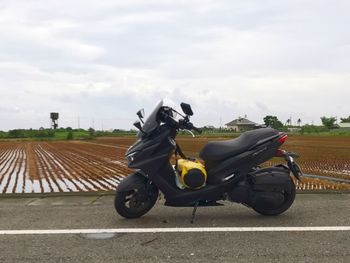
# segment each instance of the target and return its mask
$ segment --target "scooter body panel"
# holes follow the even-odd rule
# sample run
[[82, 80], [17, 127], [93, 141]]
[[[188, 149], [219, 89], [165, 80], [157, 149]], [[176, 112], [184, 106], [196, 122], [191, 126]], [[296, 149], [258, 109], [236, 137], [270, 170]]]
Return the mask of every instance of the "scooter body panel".
[[276, 154], [280, 145], [275, 137], [271, 141], [267, 141], [262, 144], [259, 144], [250, 150], [224, 160], [219, 161], [206, 166], [208, 173], [208, 184], [217, 184], [225, 180], [225, 178], [233, 177], [240, 177], [245, 175], [249, 172], [255, 167], [276, 156]]

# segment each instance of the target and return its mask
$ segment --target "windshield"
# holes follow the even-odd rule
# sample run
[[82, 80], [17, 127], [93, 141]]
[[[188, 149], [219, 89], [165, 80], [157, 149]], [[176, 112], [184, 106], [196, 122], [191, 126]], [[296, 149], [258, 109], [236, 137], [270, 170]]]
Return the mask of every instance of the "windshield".
[[163, 100], [161, 100], [157, 105], [155, 108], [147, 118], [143, 126], [143, 131], [148, 134], [155, 130], [159, 125], [159, 123], [157, 120], [157, 115], [159, 110], [163, 105]]

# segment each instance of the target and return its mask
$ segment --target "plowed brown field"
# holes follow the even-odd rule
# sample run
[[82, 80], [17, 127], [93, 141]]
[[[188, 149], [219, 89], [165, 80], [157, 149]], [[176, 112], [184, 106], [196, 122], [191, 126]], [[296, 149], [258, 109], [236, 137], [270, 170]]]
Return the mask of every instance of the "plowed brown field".
[[[117, 138], [100, 138], [94, 141], [86, 142], [0, 142], [0, 193], [28, 193], [94, 191], [103, 191], [114, 190], [124, 176], [132, 171], [127, 168], [124, 158], [124, 154], [127, 148], [135, 141], [135, 137], [121, 137]], [[299, 153], [301, 157], [298, 161], [304, 172], [308, 174], [328, 176], [343, 179], [350, 179], [350, 137], [320, 137], [290, 136], [283, 148]], [[350, 184], [319, 179], [304, 177], [301, 183], [296, 181], [298, 189], [312, 190], [317, 189], [350, 189]], [[186, 137], [177, 139], [180, 145], [186, 154], [193, 156], [198, 156], [198, 152], [209, 139], [201, 137], [197, 138], [190, 138]], [[277, 164], [282, 160], [274, 159], [266, 165]], [[219, 137], [211, 140], [221, 140]]]
[[125, 148], [119, 148], [111, 146], [106, 146], [94, 144], [88, 144], [76, 142], [2, 142], [0, 145], [0, 193], [62, 192], [113, 190], [124, 176], [130, 172], [124, 161], [124, 157]]
[[[304, 173], [314, 175], [327, 176], [342, 179], [350, 180], [350, 137], [320, 136], [289, 136], [282, 148], [286, 150], [298, 153], [300, 157], [297, 161], [301, 166]], [[330, 180], [310, 178], [304, 177], [301, 182], [296, 181], [297, 189], [312, 190], [335, 189], [339, 190], [346, 189], [350, 189], [350, 183], [345, 183], [335, 182]], [[179, 137], [177, 140], [184, 152], [188, 155], [198, 157], [198, 153], [209, 140], [226, 140], [229, 138], [211, 138], [199, 137], [195, 138], [187, 137]], [[123, 145], [128, 146], [134, 142], [136, 138], [125, 137], [120, 138], [99, 138], [96, 143], [111, 145]], [[283, 160], [276, 158], [263, 165], [273, 165], [283, 163]]]

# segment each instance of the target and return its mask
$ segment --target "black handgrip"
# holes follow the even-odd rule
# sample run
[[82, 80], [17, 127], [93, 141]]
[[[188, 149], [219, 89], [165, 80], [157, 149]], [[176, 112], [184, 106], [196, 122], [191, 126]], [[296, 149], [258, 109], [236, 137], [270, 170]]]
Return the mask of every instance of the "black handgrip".
[[198, 128], [194, 126], [191, 122], [187, 122], [189, 123], [187, 125], [189, 130], [192, 130], [198, 133], [202, 133], [202, 131]]

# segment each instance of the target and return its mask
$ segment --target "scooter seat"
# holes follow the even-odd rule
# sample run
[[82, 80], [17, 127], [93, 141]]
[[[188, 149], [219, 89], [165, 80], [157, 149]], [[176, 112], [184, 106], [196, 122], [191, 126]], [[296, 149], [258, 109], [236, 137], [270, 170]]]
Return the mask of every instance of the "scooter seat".
[[231, 140], [221, 141], [216, 141], [208, 142], [200, 152], [200, 157], [205, 161], [219, 161], [237, 155], [246, 151], [260, 140], [277, 135], [278, 133], [277, 131], [271, 128], [262, 128], [255, 130], [249, 131], [244, 133], [237, 138]]

